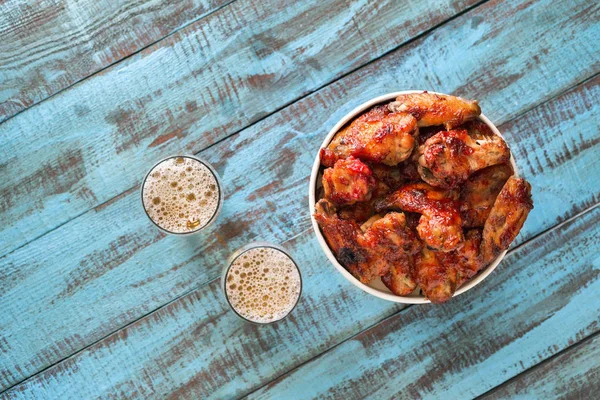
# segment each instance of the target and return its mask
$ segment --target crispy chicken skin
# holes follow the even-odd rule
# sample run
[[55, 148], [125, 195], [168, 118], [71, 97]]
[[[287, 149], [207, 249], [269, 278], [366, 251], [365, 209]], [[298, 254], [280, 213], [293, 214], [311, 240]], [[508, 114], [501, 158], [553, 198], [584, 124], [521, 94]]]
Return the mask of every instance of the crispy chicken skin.
[[449, 259], [445, 261], [454, 263], [457, 269], [458, 275], [458, 279], [457, 288], [477, 274], [485, 265], [482, 260], [480, 249], [482, 240], [482, 230], [473, 229], [466, 232], [465, 236], [465, 240], [462, 248], [449, 253], [445, 253], [443, 257], [447, 255]]
[[375, 202], [375, 208], [378, 212], [390, 209], [395, 209], [422, 214], [416, 229], [420, 237], [426, 245], [433, 249], [446, 252], [453, 250], [459, 246], [464, 239], [462, 228], [462, 222], [459, 211], [458, 196], [457, 192], [435, 188], [425, 183], [407, 184], [383, 199]]
[[530, 192], [531, 188], [528, 182], [523, 179], [511, 176], [498, 195], [484, 228], [483, 233], [478, 228], [467, 231], [463, 244], [460, 248], [450, 252], [438, 252], [422, 250], [420, 255], [415, 258], [415, 273], [416, 279], [426, 296], [434, 303], [447, 301], [451, 298], [455, 290], [474, 276], [498, 256], [502, 251], [506, 250], [519, 232], [529, 212], [533, 207]]
[[[370, 264], [370, 255], [368, 250], [359, 243], [359, 239], [362, 235], [360, 228], [356, 222], [349, 220], [340, 219], [337, 215], [335, 205], [327, 200], [321, 199], [315, 206], [315, 212], [314, 216], [321, 229], [326, 241], [338, 260], [349, 272], [363, 283], [367, 283], [377, 276], [377, 271], [374, 270]], [[380, 274], [387, 273], [387, 271], [381, 271]]]
[[389, 165], [396, 165], [409, 157], [413, 149], [418, 130], [415, 118], [411, 114], [390, 112], [386, 105], [374, 107], [357, 118], [341, 130], [337, 134], [327, 148], [321, 150], [321, 163], [326, 166], [332, 166], [336, 160], [352, 156], [357, 157], [362, 160]]
[[489, 166], [508, 162], [510, 157], [509, 149], [503, 139], [495, 135], [479, 139], [473, 139], [465, 129], [441, 132], [428, 139], [418, 150], [419, 171], [423, 180], [435, 186], [449, 188], [454, 188], [466, 181], [472, 173]]
[[442, 125], [434, 125], [436, 126], [431, 126], [427, 127], [419, 128], [419, 134], [417, 138], [417, 142], [415, 145], [415, 147], [419, 146], [424, 144], [426, 140], [438, 133], [445, 131], [446, 131], [445, 127]]
[[424, 246], [415, 257], [415, 279], [421, 288], [425, 296], [433, 303], [442, 303], [449, 300], [453, 295], [457, 287], [458, 277], [458, 271], [455, 265], [451, 263], [445, 263], [440, 259], [439, 255], [444, 253], [436, 252]]
[[462, 247], [453, 251], [449, 252], [422, 251], [420, 255], [416, 257], [415, 269], [416, 278], [424, 293], [433, 303], [441, 303], [449, 300], [460, 286], [476, 274], [483, 266], [480, 253], [480, 247], [482, 239], [481, 231], [477, 230], [471, 230], [466, 233], [464, 242]]
[[483, 233], [483, 240], [481, 248], [483, 263], [487, 264], [495, 258], [503, 251], [507, 249], [511, 242], [515, 239], [523, 225], [531, 209], [533, 209], [533, 202], [531, 196], [531, 185], [524, 179], [511, 176], [504, 185], [497, 197], [492, 208], [489, 216], [485, 223]]
[[325, 169], [322, 181], [325, 198], [338, 205], [347, 204], [352, 204], [370, 200], [372, 192], [376, 185], [371, 169], [365, 164], [358, 159], [353, 157], [348, 157], [335, 163], [334, 167]]
[[481, 114], [481, 110], [477, 102], [464, 99], [460, 97], [423, 92], [423, 93], [404, 94], [397, 97], [395, 101], [389, 104], [390, 111], [397, 113], [408, 113], [412, 115], [417, 119], [418, 127], [424, 127], [436, 125], [444, 125], [447, 129], [451, 129], [460, 125], [464, 122], [473, 119]]
[[451, 299], [459, 287], [469, 281], [506, 249], [517, 236], [533, 206], [530, 183], [515, 176], [510, 162], [510, 150], [504, 140], [479, 118], [481, 111], [477, 103], [457, 97], [424, 92], [399, 96], [390, 104], [372, 107], [342, 128], [326, 148], [320, 151], [321, 166], [325, 167], [314, 216], [327, 243], [339, 262], [355, 277], [367, 285], [378, 276], [391, 292], [400, 296], [410, 295], [418, 286], [431, 303], [442, 303]]
[[381, 277], [381, 279], [385, 286], [394, 294], [400, 296], [406, 296], [413, 292], [417, 285], [417, 284], [414, 278], [414, 265], [413, 256], [402, 254], [395, 263], [390, 268], [389, 273]]
[[406, 219], [403, 213], [391, 212], [373, 222], [364, 234], [364, 243], [367, 248], [371, 249], [374, 261], [382, 265], [378, 269], [390, 271], [382, 276], [383, 283], [396, 295], [407, 295], [415, 289], [416, 283], [412, 277], [412, 257], [420, 248], [420, 243], [415, 233], [407, 227]]
[[[332, 202], [322, 199], [316, 205], [315, 217], [330, 247], [336, 255], [338, 261], [363, 283], [368, 283], [376, 277], [388, 274], [391, 268], [396, 266], [405, 256], [413, 254], [418, 251], [420, 244], [415, 235], [406, 225], [406, 219], [402, 213], [389, 213], [382, 218], [374, 219], [366, 229], [364, 233], [356, 222], [344, 220], [338, 218], [335, 207]], [[396, 272], [398, 276], [403, 273], [410, 275], [410, 269], [405, 271], [401, 268]], [[410, 276], [403, 278], [409, 284]]]
[[461, 251], [455, 251], [454, 257], [457, 261], [459, 276], [458, 287], [459, 287], [479, 272], [487, 264], [484, 264], [481, 256], [482, 230], [472, 229], [465, 234], [465, 241]]
[[462, 185], [460, 195], [461, 209], [460, 209], [463, 222], [463, 227], [468, 228], [483, 227], [498, 194], [508, 179], [513, 173], [511, 166], [507, 164], [499, 164], [478, 171], [469, 177], [467, 181]]

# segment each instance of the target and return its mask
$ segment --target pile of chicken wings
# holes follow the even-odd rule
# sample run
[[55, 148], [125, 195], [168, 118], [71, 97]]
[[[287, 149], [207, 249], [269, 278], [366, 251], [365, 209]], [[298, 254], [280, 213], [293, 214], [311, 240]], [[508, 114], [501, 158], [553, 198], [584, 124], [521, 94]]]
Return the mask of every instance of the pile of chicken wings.
[[510, 161], [510, 150], [502, 138], [496, 135], [478, 117], [481, 112], [478, 103], [453, 96], [425, 92], [401, 95], [393, 102], [373, 107], [356, 118], [339, 131], [327, 148], [321, 149], [320, 158], [323, 169], [321, 198], [315, 206], [315, 217], [327, 242], [339, 262], [361, 282], [368, 283], [378, 277], [395, 295], [406, 296], [418, 287], [433, 304], [448, 301], [459, 287], [470, 279], [502, 253], [516, 237], [533, 206], [530, 185], [526, 180], [514, 177]]

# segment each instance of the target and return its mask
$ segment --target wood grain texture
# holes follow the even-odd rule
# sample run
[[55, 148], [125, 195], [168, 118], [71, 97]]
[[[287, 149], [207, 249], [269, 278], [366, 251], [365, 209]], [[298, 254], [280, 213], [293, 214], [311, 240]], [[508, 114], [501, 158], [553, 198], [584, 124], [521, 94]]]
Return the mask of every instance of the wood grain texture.
[[310, 231], [283, 245], [293, 254], [301, 268], [303, 283], [303, 297], [294, 311], [286, 320], [271, 326], [255, 326], [242, 321], [229, 309], [220, 289], [220, 282], [216, 280], [190, 293], [52, 368], [15, 387], [4, 394], [6, 398], [130, 398], [205, 398], [211, 395], [215, 398], [231, 398], [251, 391], [259, 382], [271, 380], [281, 371], [299, 364], [308, 357], [315, 356], [358, 329], [363, 329], [400, 309], [400, 305], [383, 301], [359, 291], [332, 269]]
[[316, 2], [296, 2], [240, 0], [183, 29], [154, 45], [20, 114], [0, 125], [0, 173], [7, 178], [0, 181], [0, 218], [6, 222], [0, 229], [0, 255], [7, 253], [139, 183], [145, 172], [156, 160], [175, 153], [195, 153], [342, 75], [370, 61], [473, 4], [476, 0], [433, 0], [418, 2], [378, 1], [375, 6], [366, 0], [331, 0]]
[[527, 371], [482, 397], [482, 399], [528, 399], [532, 398], [557, 399], [592, 399], [597, 397], [600, 390], [600, 337], [597, 333], [595, 336], [575, 345], [564, 352], [539, 365]]
[[172, 2], [161, 0], [124, 0], [101, 2], [90, 0], [81, 1], [69, 0], [37, 0], [31, 1], [9, 0], [0, 4], [0, 122], [66, 88], [94, 73], [130, 55], [204, 16], [229, 2], [225, 0], [191, 0]]
[[440, 307], [414, 306], [363, 332], [254, 393], [248, 398], [311, 398], [334, 399], [429, 398], [433, 399], [472, 398], [483, 393], [600, 329], [600, 205], [589, 212], [533, 240], [510, 255], [484, 283]]
[[[285, 244], [301, 265], [305, 290], [298, 308], [281, 324], [260, 327], [244, 323], [228, 310], [217, 280], [192, 292], [83, 351], [6, 392], [6, 399], [66, 398], [110, 397], [168, 398], [228, 398], [241, 396], [259, 387], [290, 368], [301, 367], [251, 396], [271, 398], [362, 398], [368, 394], [375, 398], [386, 398], [407, 386], [406, 398], [439, 395], [441, 399], [471, 397], [534, 364], [598, 329], [600, 305], [600, 206], [596, 209], [518, 249], [484, 284], [441, 307], [417, 306], [388, 318], [402, 307], [365, 294], [346, 281], [329, 266], [311, 232], [307, 231]], [[301, 364], [343, 340], [348, 340], [306, 364]], [[383, 322], [355, 337], [364, 327], [386, 318]]]
[[[0, 260], [0, 298], [7, 321], [2, 327], [6, 351], [5, 384], [17, 381], [67, 356], [194, 287], [216, 277], [224, 259], [237, 247], [250, 240], [259, 238], [280, 242], [307, 229], [306, 184], [313, 158], [324, 134], [323, 126], [330, 126], [356, 104], [387, 89], [388, 80], [398, 75], [397, 57], [404, 56], [396, 53], [301, 101], [201, 154], [215, 164], [223, 177], [228, 193], [222, 215], [215, 226], [200, 240], [185, 241], [180, 238], [163, 238], [153, 229], [141, 211], [137, 189], [78, 218], [25, 247]], [[569, 199], [571, 216], [598, 195], [598, 187], [584, 183], [598, 179], [597, 159], [589, 163], [595, 149], [589, 146], [572, 159], [545, 171], [567, 182], [562, 197]], [[581, 128], [582, 140], [598, 140], [597, 120], [598, 82], [595, 80], [560, 99], [543, 106], [549, 112], [574, 102], [579, 108], [571, 123]], [[552, 131], [557, 119], [546, 120], [542, 126], [523, 118], [523, 126], [556, 139], [556, 143], [545, 145], [551, 158], [561, 151], [564, 139], [580, 140], [578, 130]], [[546, 202], [545, 192], [550, 192], [556, 180], [544, 180], [531, 173], [527, 179], [538, 179], [536, 201]], [[529, 236], [554, 224], [556, 215], [542, 214], [536, 225], [525, 225]], [[580, 159], [585, 161], [591, 173], [579, 181], [569, 178]], [[547, 93], [562, 90], [549, 84], [545, 91], [531, 92], [527, 99], [532, 105], [542, 101]], [[438, 42], [426, 38], [409, 49], [409, 53]], [[492, 95], [479, 97], [483, 105], [506, 102]], [[497, 116], [501, 122], [519, 111], [515, 108], [506, 108], [511, 113]], [[52, 336], [31, 327], [53, 326]], [[580, 198], [570, 198], [570, 192], [584, 188]], [[533, 148], [526, 156], [534, 160], [541, 155]], [[25, 308], [20, 301], [23, 296], [30, 299]], [[488, 48], [495, 52], [494, 42], [490, 40]], [[464, 21], [457, 21], [456, 27], [464, 27]], [[466, 14], [466, 22], [474, 16]], [[25, 339], [27, 347], [19, 345]], [[304, 118], [310, 112], [313, 118]]]

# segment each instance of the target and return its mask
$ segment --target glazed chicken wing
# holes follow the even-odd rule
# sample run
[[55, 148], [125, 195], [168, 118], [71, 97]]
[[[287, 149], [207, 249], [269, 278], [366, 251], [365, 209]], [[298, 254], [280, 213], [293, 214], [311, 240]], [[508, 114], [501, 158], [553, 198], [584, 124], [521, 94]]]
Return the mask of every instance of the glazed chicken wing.
[[408, 113], [412, 115], [417, 119], [419, 127], [424, 127], [436, 125], [444, 125], [447, 129], [451, 129], [462, 124], [464, 122], [473, 119], [481, 114], [481, 110], [477, 102], [468, 100], [454, 96], [435, 94], [425, 92], [421, 93], [404, 94], [397, 97], [395, 101], [389, 104], [389, 108], [392, 112], [399, 113]]
[[390, 212], [383, 217], [374, 221], [366, 231], [364, 235], [364, 245], [372, 251], [374, 261], [386, 265], [379, 270], [387, 269], [389, 272], [382, 276], [382, 281], [394, 294], [402, 296], [410, 293], [416, 288], [416, 283], [412, 277], [412, 257], [420, 248], [420, 243], [413, 231], [407, 227], [406, 220], [404, 214], [395, 212]]
[[418, 150], [419, 171], [423, 180], [435, 186], [450, 188], [456, 187], [465, 181], [474, 172], [489, 166], [508, 162], [510, 157], [509, 149], [503, 139], [496, 135], [491, 135], [484, 138], [474, 139], [468, 134], [467, 130], [462, 129], [438, 133], [427, 140]]
[[481, 231], [475, 230], [471, 230], [466, 233], [464, 242], [462, 247], [453, 251], [449, 252], [422, 251], [421, 255], [417, 256], [415, 265], [416, 277], [425, 295], [434, 303], [441, 303], [449, 300], [460, 286], [476, 274], [483, 266], [481, 259], [480, 246], [482, 238]]
[[[330, 247], [336, 255], [338, 261], [363, 283], [368, 283], [376, 277], [387, 275], [392, 267], [396, 266], [399, 261], [403, 261], [405, 256], [414, 254], [420, 246], [415, 234], [406, 226], [406, 219], [402, 213], [390, 213], [382, 218], [374, 218], [366, 228], [364, 233], [354, 221], [341, 220], [336, 214], [335, 206], [329, 201], [322, 199], [315, 206], [316, 210], [315, 217]], [[397, 270], [398, 281], [401, 274], [410, 275], [410, 270], [401, 268]], [[410, 276], [404, 277], [405, 285], [410, 285]]]
[[425, 296], [433, 303], [442, 303], [450, 299], [453, 295], [457, 287], [458, 279], [458, 271], [455, 264], [449, 263], [445, 263], [440, 258], [441, 253], [436, 252], [424, 246], [415, 257], [415, 278], [422, 290]]
[[394, 294], [400, 296], [406, 296], [413, 292], [417, 285], [417, 284], [414, 278], [414, 257], [409, 255], [401, 255], [392, 266], [391, 264], [388, 274], [381, 277], [381, 279], [385, 286]]
[[334, 138], [327, 148], [321, 150], [321, 163], [326, 166], [332, 166], [336, 160], [354, 156], [366, 161], [391, 165], [396, 165], [409, 157], [412, 151], [418, 131], [415, 118], [410, 114], [390, 112], [386, 106], [377, 106], [363, 114], [340, 131]]
[[437, 189], [425, 183], [417, 183], [403, 186], [394, 193], [375, 203], [375, 210], [380, 211], [390, 209], [398, 209], [421, 214], [417, 228], [418, 235], [430, 248], [446, 252], [457, 248], [464, 239], [462, 228], [462, 222], [459, 211], [459, 205], [457, 201], [458, 195], [456, 191]]
[[415, 258], [415, 276], [418, 283], [427, 297], [434, 303], [439, 303], [449, 300], [457, 288], [470, 279], [508, 247], [518, 234], [529, 212], [533, 207], [530, 191], [531, 187], [525, 180], [511, 176], [498, 195], [484, 227], [483, 234], [478, 230], [469, 230], [466, 234], [462, 247], [450, 252], [437, 252], [424, 248]]
[[481, 248], [482, 236], [481, 230], [472, 229], [466, 232], [464, 244], [460, 250], [456, 250], [451, 253], [445, 253], [450, 255], [451, 260], [450, 261], [455, 263], [458, 273], [458, 279], [457, 288], [477, 274], [485, 265], [482, 260], [480, 248]]
[[363, 283], [367, 283], [377, 276], [388, 272], [386, 271], [375, 271], [370, 262], [370, 256], [369, 252], [359, 241], [362, 236], [362, 233], [357, 223], [353, 221], [340, 219], [337, 215], [335, 206], [329, 201], [322, 199], [315, 206], [315, 212], [314, 216], [321, 229], [326, 241], [338, 260], [349, 272]]
[[517, 236], [533, 206], [531, 195], [531, 185], [524, 179], [511, 176], [505, 184], [496, 199], [492, 208], [489, 216], [485, 223], [483, 233], [483, 240], [481, 248], [482, 256], [484, 264], [488, 263], [498, 256], [501, 252], [507, 249], [510, 244]]
[[499, 164], [479, 171], [470, 176], [468, 180], [462, 185], [460, 197], [461, 207], [461, 216], [463, 220], [463, 226], [467, 228], [483, 227], [498, 194], [508, 179], [513, 173], [511, 166], [507, 164]]
[[369, 167], [359, 160], [351, 156], [343, 160], [339, 160], [335, 163], [334, 167], [325, 169], [322, 181], [325, 198], [338, 205], [347, 204], [353, 204], [357, 202], [362, 202], [370, 200], [372, 192], [376, 185], [373, 175]]

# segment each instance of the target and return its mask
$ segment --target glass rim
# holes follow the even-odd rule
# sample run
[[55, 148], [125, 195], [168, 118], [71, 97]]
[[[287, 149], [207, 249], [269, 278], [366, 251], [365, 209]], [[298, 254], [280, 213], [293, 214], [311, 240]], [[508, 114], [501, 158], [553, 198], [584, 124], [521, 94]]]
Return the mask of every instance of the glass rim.
[[[180, 155], [174, 155], [168, 156], [156, 162], [147, 172], [141, 184], [140, 193], [142, 207], [148, 219], [161, 231], [170, 235], [185, 236], [194, 235], [199, 233], [207, 228], [215, 222], [216, 218], [220, 212], [222, 207], [224, 194], [220, 178], [217, 172], [212, 165], [205, 160], [197, 156], [184, 154], [184, 155], [178, 154]], [[202, 226], [192, 231], [186, 232], [172, 232], [162, 227], [150, 217], [144, 203], [144, 188], [148, 177], [155, 168], [162, 163], [173, 158], [187, 158], [192, 159], [207, 167], [215, 179], [218, 189], [219, 199], [218, 197], [217, 207], [208, 222]]]
[[[237, 316], [246, 322], [257, 325], [268, 325], [276, 323], [285, 319], [294, 311], [299, 303], [302, 296], [303, 288], [303, 283], [301, 271], [294, 257], [282, 246], [268, 242], [262, 241], [253, 241], [239, 248], [229, 256], [227, 264], [222, 272], [221, 283], [223, 294], [229, 307], [234, 313]], [[267, 322], [259, 322], [251, 320], [241, 315], [232, 305], [227, 294], [226, 283], [226, 279], [233, 264], [241, 255], [254, 248], [271, 248], [281, 252], [287, 256], [293, 263], [299, 276], [300, 284], [298, 295], [293, 306], [283, 317], [273, 321]]]

